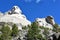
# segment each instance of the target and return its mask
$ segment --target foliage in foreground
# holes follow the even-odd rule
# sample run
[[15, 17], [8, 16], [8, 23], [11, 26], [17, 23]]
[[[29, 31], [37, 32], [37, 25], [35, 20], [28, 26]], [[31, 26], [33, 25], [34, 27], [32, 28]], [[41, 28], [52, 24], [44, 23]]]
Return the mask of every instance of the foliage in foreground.
[[16, 24], [15, 23], [12, 27], [12, 34], [11, 35], [15, 37], [16, 36], [18, 35], [18, 28]]
[[11, 40], [14, 35], [14, 37], [17, 36], [18, 32], [18, 28], [15, 23], [12, 27], [12, 31], [8, 25], [7, 26], [3, 26], [1, 30], [2, 34], [1, 35], [0, 40]]
[[1, 30], [2, 34], [0, 38], [0, 40], [11, 40], [11, 36], [9, 35], [11, 35], [11, 31], [9, 27], [7, 26], [3, 26]]
[[[48, 30], [50, 29], [46, 28], [42, 27], [44, 26], [40, 27], [34, 22], [33, 22], [30, 27], [29, 25], [27, 29], [26, 25], [23, 29], [26, 29], [24, 30], [28, 29], [27, 38], [27, 40], [47, 40], [47, 34], [49, 34]], [[1, 30], [2, 34], [0, 36], [0, 40], [11, 40], [13, 38], [11, 37], [16, 37], [18, 34], [18, 28], [16, 24], [15, 23], [12, 27], [12, 30], [10, 29], [8, 25], [7, 26], [3, 26]], [[56, 24], [54, 25], [53, 26], [53, 30], [52, 31], [56, 32], [60, 32], [60, 29], [58, 25]], [[41, 30], [39, 29], [44, 29], [43, 35], [44, 34], [46, 36], [44, 37], [40, 34]]]
[[38, 40], [36, 39], [41, 40], [45, 40], [47, 39], [43, 38], [41, 34], [39, 34], [41, 30], [37, 29], [40, 27], [34, 22], [30, 25], [32, 26], [29, 26], [29, 28], [27, 36], [27, 40]]

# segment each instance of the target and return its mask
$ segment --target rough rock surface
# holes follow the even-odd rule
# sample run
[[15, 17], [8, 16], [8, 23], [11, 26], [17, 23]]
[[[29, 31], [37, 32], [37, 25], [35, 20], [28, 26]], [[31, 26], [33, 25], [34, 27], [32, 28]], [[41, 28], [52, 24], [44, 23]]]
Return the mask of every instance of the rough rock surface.
[[53, 25], [55, 24], [54, 18], [52, 16], [48, 16], [45, 18], [36, 18], [36, 20], [35, 20], [39, 26], [43, 26], [48, 28], [53, 29]]
[[[18, 26], [19, 31], [18, 35], [19, 34], [17, 37], [13, 37], [12, 40], [26, 40], [26, 35], [28, 31], [27, 29], [25, 30], [21, 28], [24, 26], [31, 25], [31, 22], [28, 20], [27, 19], [25, 15], [23, 15], [21, 10], [18, 6], [14, 6], [13, 8], [4, 14], [0, 13], [0, 29], [4, 24], [8, 24], [11, 30], [13, 28], [11, 27], [14, 23], [15, 24]], [[45, 18], [36, 18], [35, 22], [39, 25], [37, 26], [40, 26], [48, 28], [53, 29], [53, 25], [55, 24], [54, 18], [52, 16], [48, 16]], [[56, 36], [56, 38], [59, 38], [60, 33], [56, 33], [51, 30], [48, 30], [49, 34], [47, 34], [47, 38], [53, 40], [54, 36]], [[45, 29], [39, 29], [41, 30], [40, 34], [44, 36], [42, 37], [46, 36], [43, 34], [44, 30]]]
[[1, 15], [3, 15], [1, 16], [0, 17], [0, 22], [10, 23], [8, 22], [12, 23], [10, 22], [17, 24], [17, 25], [20, 31], [21, 27], [22, 26], [26, 26], [31, 24], [32, 23], [28, 20], [27, 19], [25, 15], [23, 15], [21, 10], [18, 6], [14, 6], [12, 9], [5, 14], [2, 14], [4, 15], [0, 14]]

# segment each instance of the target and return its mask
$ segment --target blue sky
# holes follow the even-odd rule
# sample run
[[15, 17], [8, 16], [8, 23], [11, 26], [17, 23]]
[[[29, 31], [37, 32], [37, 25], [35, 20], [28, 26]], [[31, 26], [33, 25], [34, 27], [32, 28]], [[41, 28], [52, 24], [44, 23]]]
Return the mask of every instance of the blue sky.
[[33, 22], [36, 18], [41, 17], [39, 18], [45, 17], [49, 15], [52, 15], [54, 18], [56, 22], [56, 23], [60, 24], [60, 0], [0, 0], [0, 11], [4, 13], [5, 12], [9, 10], [15, 5], [19, 6], [21, 9], [23, 13], [24, 14], [25, 14], [28, 19]]

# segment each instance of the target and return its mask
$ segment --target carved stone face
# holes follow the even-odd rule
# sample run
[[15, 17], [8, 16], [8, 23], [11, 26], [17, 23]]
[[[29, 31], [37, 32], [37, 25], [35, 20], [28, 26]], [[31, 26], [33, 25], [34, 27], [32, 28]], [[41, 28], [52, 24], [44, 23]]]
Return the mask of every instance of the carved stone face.
[[22, 13], [21, 9], [17, 6], [14, 6], [11, 10], [11, 14], [21, 14]]
[[20, 8], [18, 6], [14, 6], [13, 9], [15, 10]]
[[46, 16], [48, 17], [46, 18], [53, 19], [53, 17], [51, 16]]
[[48, 23], [53, 25], [54, 23], [55, 25], [53, 17], [51, 16], [47, 16], [46, 21]]
[[44, 26], [45, 22], [45, 20], [43, 18], [39, 19], [41, 18], [37, 18], [36, 21], [37, 22], [39, 26]]

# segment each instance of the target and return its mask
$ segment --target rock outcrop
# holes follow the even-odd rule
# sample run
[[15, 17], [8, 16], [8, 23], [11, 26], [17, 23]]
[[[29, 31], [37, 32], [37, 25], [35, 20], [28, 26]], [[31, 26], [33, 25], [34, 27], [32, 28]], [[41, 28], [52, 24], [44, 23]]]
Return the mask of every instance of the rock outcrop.
[[[22, 13], [21, 9], [17, 6], [13, 6], [13, 8], [4, 14], [2, 13], [0, 13], [0, 30], [1, 28], [4, 24], [9, 24], [7, 25], [11, 28], [9, 29], [12, 29], [12, 25], [15, 24], [16, 24], [19, 30], [19, 34], [18, 32], [19, 35], [16, 37], [12, 37], [12, 40], [26, 40], [28, 38], [26, 36], [28, 32], [28, 28], [26, 29], [22, 29], [22, 27], [26, 26], [31, 25], [31, 22], [27, 19], [25, 15], [23, 14]], [[40, 28], [41, 27], [48, 28], [49, 28], [48, 32], [50, 33], [47, 34], [47, 39], [52, 40], [54, 39], [54, 37], [58, 38], [59, 40], [60, 36], [59, 37], [60, 33], [57, 33], [52, 31], [53, 27], [53, 26], [55, 23], [54, 18], [52, 16], [48, 16], [45, 18], [36, 18], [35, 22], [36, 22], [38, 26], [41, 26], [37, 29], [40, 29], [41, 30], [40, 34], [44, 36], [42, 37], [46, 37], [43, 33], [45, 30]], [[60, 27], [59, 26], [59, 28], [60, 28]]]
[[42, 26], [53, 29], [53, 25], [55, 24], [54, 18], [52, 16], [48, 16], [45, 18], [36, 18], [35, 22], [40, 26]]
[[21, 27], [22, 26], [26, 26], [31, 24], [32, 23], [28, 20], [27, 19], [25, 15], [23, 14], [22, 13], [21, 9], [17, 6], [15, 6], [5, 14], [2, 15], [1, 13], [2, 16], [0, 18], [0, 24], [1, 22], [10, 23], [8, 22], [12, 23], [10, 22], [17, 24], [17, 25], [20, 31]]

